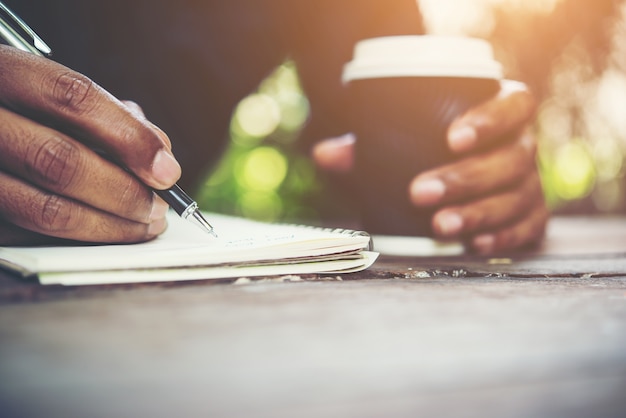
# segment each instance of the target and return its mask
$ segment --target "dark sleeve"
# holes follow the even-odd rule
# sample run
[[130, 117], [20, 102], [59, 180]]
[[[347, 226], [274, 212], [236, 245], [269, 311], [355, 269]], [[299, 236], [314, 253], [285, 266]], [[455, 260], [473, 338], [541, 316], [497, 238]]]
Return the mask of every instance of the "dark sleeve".
[[[156, 1], [151, 0], [109, 0], [97, 3], [110, 22], [115, 22], [115, 29], [100, 48], [110, 48], [107, 71], [101, 77], [118, 97], [133, 99], [143, 107], [148, 118], [165, 130], [172, 140], [174, 153], [183, 168], [182, 185], [193, 190], [208, 170], [220, 159], [227, 144], [231, 114], [238, 101], [254, 90], [262, 79], [284, 60], [285, 48], [272, 29], [271, 17], [261, 1], [252, 0], [207, 1], [185, 0]], [[115, 14], [120, 10], [127, 10], [123, 18]]]

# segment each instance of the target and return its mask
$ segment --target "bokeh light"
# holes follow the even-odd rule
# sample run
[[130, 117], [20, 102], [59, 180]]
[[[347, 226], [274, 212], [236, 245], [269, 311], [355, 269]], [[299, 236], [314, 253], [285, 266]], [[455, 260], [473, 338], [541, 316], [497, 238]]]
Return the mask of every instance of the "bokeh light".
[[247, 137], [262, 138], [267, 136], [274, 132], [280, 123], [281, 119], [281, 110], [275, 99], [266, 94], [252, 94], [241, 101], [236, 109], [231, 129], [238, 130], [239, 135], [235, 136], [235, 138]]
[[558, 196], [567, 200], [579, 199], [589, 194], [593, 186], [595, 179], [595, 173], [593, 161], [591, 156], [584, 144], [578, 141], [572, 141], [559, 148], [553, 163], [553, 175], [555, 190]]
[[245, 217], [258, 220], [271, 222], [282, 218], [283, 208], [283, 199], [275, 192], [256, 192], [246, 191], [237, 197], [237, 213]]
[[235, 109], [231, 122], [229, 149], [219, 165], [207, 178], [197, 200], [203, 209], [224, 213], [234, 214], [265, 221], [292, 221], [304, 219], [315, 219], [317, 215], [304, 201], [309, 194], [317, 188], [315, 170], [309, 158], [294, 151], [294, 143], [309, 114], [308, 100], [302, 91], [295, 66], [289, 61], [280, 66], [259, 86], [258, 90], [242, 100]]
[[265, 146], [253, 149], [239, 158], [235, 163], [235, 169], [234, 174], [240, 186], [245, 189], [253, 191], [276, 191], [285, 179], [288, 166], [287, 157], [275, 148]]

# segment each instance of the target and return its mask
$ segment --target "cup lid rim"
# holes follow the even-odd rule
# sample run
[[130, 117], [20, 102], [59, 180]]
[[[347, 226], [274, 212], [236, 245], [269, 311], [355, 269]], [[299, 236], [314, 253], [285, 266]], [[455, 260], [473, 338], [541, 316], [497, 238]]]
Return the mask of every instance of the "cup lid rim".
[[[396, 77], [400, 76], [453, 77], [463, 77], [501, 79], [503, 75], [503, 67], [494, 57], [491, 45], [484, 39], [468, 37], [432, 35], [401, 35], [365, 39], [358, 42], [355, 47], [353, 60], [345, 64], [342, 76], [344, 83], [354, 79]], [[451, 42], [461, 54], [457, 55], [442, 54], [440, 47]], [[403, 47], [399, 50], [394, 48], [399, 44]]]
[[411, 77], [471, 78], [476, 78], [502, 80], [503, 76], [501, 66], [495, 65], [478, 67], [452, 68], [445, 68], [436, 66], [411, 67], [402, 67], [390, 65], [354, 66], [347, 64], [344, 68], [342, 79], [344, 83], [349, 81], [361, 79], [378, 78]]

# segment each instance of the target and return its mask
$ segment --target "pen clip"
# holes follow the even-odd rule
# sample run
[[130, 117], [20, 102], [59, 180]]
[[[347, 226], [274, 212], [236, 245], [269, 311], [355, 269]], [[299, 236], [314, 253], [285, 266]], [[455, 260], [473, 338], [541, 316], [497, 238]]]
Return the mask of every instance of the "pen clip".
[[52, 53], [51, 49], [23, 20], [9, 9], [9, 8], [0, 1], [0, 38], [4, 39], [9, 45], [24, 51], [47, 57]]

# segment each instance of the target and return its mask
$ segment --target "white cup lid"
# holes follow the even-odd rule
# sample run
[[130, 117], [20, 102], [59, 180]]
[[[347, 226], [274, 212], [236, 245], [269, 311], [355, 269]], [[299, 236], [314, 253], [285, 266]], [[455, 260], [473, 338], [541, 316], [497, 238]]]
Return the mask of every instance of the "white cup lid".
[[343, 83], [353, 80], [371, 78], [406, 77], [416, 76], [423, 77], [462, 77], [500, 79], [504, 76], [501, 64], [494, 59], [492, 47], [487, 41], [475, 38], [431, 35], [409, 35], [373, 38], [360, 41], [355, 46], [353, 60], [345, 65], [343, 73]]

